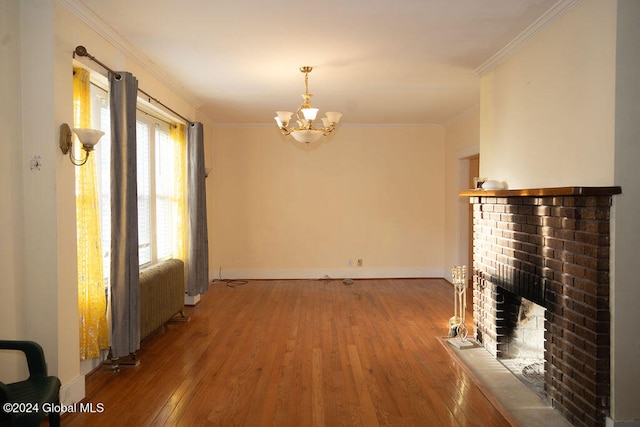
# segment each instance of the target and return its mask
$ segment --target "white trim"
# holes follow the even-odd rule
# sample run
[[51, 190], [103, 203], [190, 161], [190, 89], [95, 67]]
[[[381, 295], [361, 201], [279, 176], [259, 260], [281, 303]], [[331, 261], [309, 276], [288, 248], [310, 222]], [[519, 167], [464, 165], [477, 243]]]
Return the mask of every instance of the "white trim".
[[446, 127], [447, 127], [469, 115], [480, 111], [480, 104], [477, 104], [472, 107], [460, 113], [449, 119], [442, 123]]
[[274, 123], [226, 123], [212, 122], [211, 125], [212, 128], [272, 128], [279, 132], [278, 126]]
[[[136, 62], [161, 82], [186, 101], [195, 109], [199, 109], [203, 104], [193, 95], [162, 70], [154, 63], [141, 51], [136, 48], [119, 34], [89, 8], [83, 4], [78, 0], [57, 0], [57, 2], [68, 10], [86, 24], [94, 31], [121, 52]], [[91, 54], [91, 46], [87, 48]]]
[[80, 375], [86, 375], [101, 365], [102, 362], [106, 359], [108, 355], [108, 349], [99, 350], [101, 351], [99, 357], [82, 360], [80, 362]]
[[536, 37], [541, 33], [549, 26], [580, 2], [582, 0], [560, 0], [515, 38], [499, 51], [473, 71], [476, 75], [481, 76], [490, 71], [500, 63], [514, 54], [530, 41]]
[[[469, 238], [470, 230], [469, 199], [458, 197], [456, 215], [457, 222], [456, 233], [456, 265], [466, 265], [468, 272], [472, 271], [472, 261], [468, 255], [473, 243]], [[470, 168], [470, 160], [466, 156], [457, 160], [457, 187], [458, 191], [464, 190], [468, 189], [469, 174]], [[453, 282], [452, 275], [448, 273], [447, 279]]]
[[210, 280], [219, 279], [275, 280], [304, 279], [340, 279], [349, 278], [353, 279], [378, 278], [440, 278], [444, 277], [444, 270], [436, 268], [417, 267], [413, 268], [392, 268], [366, 269], [360, 268], [328, 269], [219, 269], [221, 277], [211, 277]]
[[446, 271], [443, 278], [448, 282], [451, 284], [453, 284], [453, 282], [452, 271], [448, 270], [449, 271]]
[[81, 375], [76, 377], [67, 383], [63, 384], [60, 389], [60, 403], [63, 405], [71, 405], [80, 401], [85, 398], [85, 375]]
[[[436, 123], [430, 124], [376, 124], [354, 123], [346, 123], [337, 125], [335, 132], [337, 133], [341, 128], [441, 128], [445, 125]], [[212, 122], [211, 126], [214, 128], [274, 128], [277, 132], [278, 128], [275, 122], [271, 123], [231, 123], [227, 122], [223, 123], [219, 122]]]
[[185, 291], [184, 298], [184, 305], [189, 306], [194, 306], [198, 304], [200, 302], [201, 296], [202, 295], [198, 294], [194, 296], [189, 296]]
[[605, 426], [608, 427], [640, 427], [640, 421], [636, 420], [626, 421], [616, 421], [612, 419], [609, 417], [606, 418]]
[[[457, 226], [456, 229], [457, 253], [456, 259], [457, 265], [467, 265], [467, 277], [470, 278], [473, 270], [473, 258], [469, 259], [469, 253], [473, 246], [473, 239], [469, 239], [470, 231], [470, 224], [471, 220], [468, 207], [469, 203], [468, 199], [459, 197], [456, 209]], [[480, 154], [480, 148], [479, 143], [475, 143], [457, 149], [457, 185], [458, 191], [465, 190], [469, 187], [470, 158]], [[446, 279], [453, 283], [452, 275], [448, 272]]]
[[457, 158], [458, 160], [467, 159], [471, 157], [478, 156], [480, 153], [480, 145], [479, 143], [476, 143], [462, 147], [457, 150]]
[[441, 123], [416, 123], [412, 124], [408, 123], [404, 124], [382, 123], [355, 123], [346, 122], [346, 123], [337, 125], [336, 132], [340, 127], [349, 128], [442, 128], [445, 126]]

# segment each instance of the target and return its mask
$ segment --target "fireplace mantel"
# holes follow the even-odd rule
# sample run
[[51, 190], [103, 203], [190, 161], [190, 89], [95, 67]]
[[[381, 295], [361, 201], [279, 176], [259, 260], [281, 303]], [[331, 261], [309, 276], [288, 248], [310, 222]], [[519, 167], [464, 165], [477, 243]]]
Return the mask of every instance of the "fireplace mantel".
[[617, 186], [607, 187], [579, 187], [563, 187], [541, 188], [516, 189], [494, 190], [470, 189], [459, 192], [459, 196], [464, 197], [526, 197], [571, 196], [607, 196], [621, 194], [621, 187]]

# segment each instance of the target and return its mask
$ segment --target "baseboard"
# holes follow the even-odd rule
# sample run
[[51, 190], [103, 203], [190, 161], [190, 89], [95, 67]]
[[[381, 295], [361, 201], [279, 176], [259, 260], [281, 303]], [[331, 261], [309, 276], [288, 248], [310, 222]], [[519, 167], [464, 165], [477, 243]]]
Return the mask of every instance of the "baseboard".
[[194, 296], [189, 296], [189, 295], [185, 293], [184, 298], [184, 305], [189, 306], [194, 306], [198, 303], [200, 302], [200, 298], [201, 298], [200, 294], [198, 294]]
[[100, 356], [95, 358], [87, 359], [80, 361], [80, 375], [86, 375], [97, 368], [101, 366], [103, 361], [108, 357], [109, 349], [100, 350]]
[[608, 427], [640, 427], [640, 422], [639, 420], [631, 421], [617, 421], [607, 417], [606, 420], [605, 426]]
[[76, 377], [70, 381], [62, 385], [60, 389], [60, 403], [64, 405], [71, 405], [80, 401], [85, 398], [85, 375], [81, 375]]
[[269, 280], [280, 279], [278, 280], [299, 279], [322, 279], [327, 278], [340, 279], [349, 278], [353, 279], [396, 278], [415, 278], [436, 277], [440, 278], [444, 276], [444, 272], [442, 269], [428, 268], [394, 268], [386, 269], [382, 268], [378, 269], [374, 268], [371, 269], [361, 268], [327, 269], [220, 269], [213, 270], [222, 277], [212, 277], [212, 280], [228, 279]]

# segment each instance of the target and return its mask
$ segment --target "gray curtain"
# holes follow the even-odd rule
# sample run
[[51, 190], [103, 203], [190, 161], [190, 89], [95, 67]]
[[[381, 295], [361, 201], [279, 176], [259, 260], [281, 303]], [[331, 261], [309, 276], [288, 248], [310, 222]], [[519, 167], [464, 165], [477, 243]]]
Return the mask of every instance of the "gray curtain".
[[187, 214], [188, 220], [185, 271], [186, 269], [186, 290], [189, 297], [204, 293], [208, 290], [208, 238], [205, 181], [203, 130], [202, 123], [192, 123], [188, 126], [187, 147]]
[[131, 73], [121, 72], [119, 77], [110, 76], [111, 146], [111, 260], [110, 278], [111, 298], [111, 349], [113, 358], [126, 356], [138, 350], [140, 346], [139, 273], [138, 240], [137, 176], [136, 151], [136, 104], [138, 81]]

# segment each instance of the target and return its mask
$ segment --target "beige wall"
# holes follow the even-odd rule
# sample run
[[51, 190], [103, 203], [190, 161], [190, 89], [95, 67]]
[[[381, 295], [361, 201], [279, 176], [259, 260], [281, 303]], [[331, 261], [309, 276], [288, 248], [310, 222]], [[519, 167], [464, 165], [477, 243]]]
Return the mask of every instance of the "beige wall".
[[[0, 37], [3, 41], [0, 45], [0, 104], [0, 126], [3, 130], [0, 134], [0, 192], [4, 201], [0, 205], [0, 269], [2, 275], [0, 282], [0, 336], [10, 339], [23, 336], [25, 332], [25, 323], [23, 313], [20, 308], [24, 306], [25, 292], [24, 293], [25, 271], [22, 266], [24, 247], [23, 182], [23, 173], [22, 144], [16, 142], [21, 140], [22, 130], [20, 88], [20, 10], [19, 3], [12, 0], [0, 0]], [[18, 358], [0, 353], [0, 378], [6, 382], [16, 380], [26, 372], [26, 365], [18, 363]]]
[[[8, 48], [2, 50], [3, 78], [9, 86], [2, 96], [2, 109], [12, 121], [5, 126], [11, 139], [2, 143], [9, 151], [2, 161], [8, 163], [2, 167], [5, 174], [2, 184], [7, 186], [11, 203], [3, 203], [3, 216], [8, 216], [9, 222], [2, 221], [2, 258], [7, 264], [7, 270], [3, 269], [3, 285], [0, 310], [8, 316], [1, 324], [2, 337], [29, 339], [39, 342], [44, 348], [50, 372], [66, 380], [73, 379], [73, 365], [77, 366], [80, 362], [64, 360], [66, 346], [74, 336], [77, 348], [77, 329], [71, 330], [59, 324], [61, 307], [76, 307], [73, 293], [68, 292], [68, 285], [75, 275], [75, 261], [64, 262], [62, 258], [74, 255], [75, 247], [65, 247], [66, 236], [69, 231], [66, 227], [70, 222], [60, 217], [70, 207], [64, 205], [70, 198], [56, 190], [66, 182], [72, 182], [73, 175], [59, 170], [54, 141], [56, 133], [55, 114], [55, 83], [53, 2], [24, 1], [19, 3], [3, 1], [3, 14], [11, 21], [2, 37]], [[3, 378], [15, 379], [25, 374], [24, 365], [20, 364], [15, 370], [0, 363]], [[35, 155], [41, 158], [41, 168], [32, 170], [29, 163]]]
[[638, 217], [640, 206], [637, 166], [640, 155], [637, 138], [640, 133], [638, 102], [640, 87], [637, 80], [637, 71], [640, 66], [638, 43], [640, 39], [640, 3], [634, 0], [603, 1], [597, 0], [583, 0], [540, 35], [515, 54], [481, 78], [481, 175], [505, 181], [513, 188], [571, 186], [621, 186], [623, 194], [615, 197], [612, 214], [611, 289], [612, 326], [612, 394], [611, 419], [612, 425], [626, 421], [640, 422], [640, 407], [636, 404], [640, 389], [640, 341], [635, 330], [640, 299], [635, 256], [640, 240]]
[[509, 188], [567, 186], [605, 186], [613, 183], [613, 148], [615, 64], [615, 2], [588, 0], [579, 4], [516, 54], [482, 77], [481, 82], [481, 176], [508, 182]]
[[[210, 261], [211, 275], [217, 278], [221, 269], [223, 278], [241, 277], [245, 278], [350, 277], [442, 276], [443, 257], [444, 195], [444, 129], [440, 127], [408, 127], [342, 126], [325, 142], [304, 146], [280, 135], [274, 125], [213, 128], [212, 172], [207, 181], [209, 199], [215, 200], [210, 222], [213, 245]], [[363, 259], [363, 267], [355, 267], [358, 258]], [[348, 259], [354, 259], [354, 268], [348, 266]]]
[[470, 276], [472, 261], [469, 257], [470, 238], [469, 233], [470, 224], [469, 211], [469, 199], [458, 197], [458, 191], [468, 189], [469, 163], [469, 158], [479, 154], [479, 132], [480, 116], [479, 109], [477, 108], [453, 120], [446, 125], [445, 162], [445, 228], [444, 255], [445, 277], [451, 281], [451, 268], [455, 265], [467, 265]]

